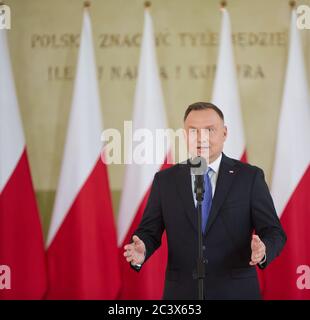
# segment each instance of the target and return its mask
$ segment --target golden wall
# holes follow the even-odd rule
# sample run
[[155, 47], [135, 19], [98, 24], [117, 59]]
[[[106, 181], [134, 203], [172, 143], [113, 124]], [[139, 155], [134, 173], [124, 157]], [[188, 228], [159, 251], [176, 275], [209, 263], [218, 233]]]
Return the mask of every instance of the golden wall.
[[[70, 108], [82, 18], [83, 2], [79, 0], [8, 0], [4, 2], [11, 7], [12, 28], [9, 32], [9, 42], [19, 102], [21, 110], [33, 180], [46, 232], [58, 181]], [[283, 89], [288, 47], [288, 33], [290, 22], [290, 8], [286, 0], [230, 0], [228, 6], [231, 17], [235, 52], [249, 162], [263, 168], [270, 184], [276, 138], [276, 134]], [[211, 99], [211, 95], [217, 54], [221, 17], [219, 1], [211, 0], [152, 0], [152, 13], [157, 40], [157, 50], [169, 124], [173, 128], [181, 127], [184, 110], [192, 102]], [[139, 47], [143, 25], [143, 0], [92, 0], [90, 8], [93, 26], [94, 39], [99, 78], [104, 128], [116, 128], [122, 131], [123, 121], [131, 119], [137, 67], [139, 58]], [[110, 165], [109, 170], [115, 213], [117, 214], [124, 170], [123, 165]], [[310, 80], [310, 30], [301, 31], [308, 74]], [[310, 5], [310, 0], [303, 0], [296, 3]]]

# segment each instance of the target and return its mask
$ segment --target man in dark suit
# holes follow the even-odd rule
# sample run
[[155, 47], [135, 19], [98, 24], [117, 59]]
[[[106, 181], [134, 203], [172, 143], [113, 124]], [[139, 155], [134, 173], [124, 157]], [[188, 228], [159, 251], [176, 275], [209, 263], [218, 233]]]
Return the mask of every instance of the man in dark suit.
[[[261, 299], [255, 265], [263, 269], [280, 253], [286, 241], [286, 237], [276, 213], [271, 196], [265, 181], [263, 171], [259, 168], [228, 157], [222, 152], [227, 133], [223, 113], [214, 104], [201, 102], [190, 105], [185, 113], [184, 124], [188, 147], [192, 156], [203, 156], [209, 164], [208, 171], [205, 175], [205, 198], [202, 211], [203, 250], [206, 268], [206, 276], [204, 280], [205, 299]], [[141, 223], [132, 238], [133, 242], [126, 245], [124, 255], [133, 268], [138, 271], [160, 245], [163, 231], [166, 230], [168, 246], [168, 260], [163, 299], [198, 299], [198, 281], [194, 279], [198, 253], [198, 234], [196, 200], [194, 195], [193, 178], [190, 173], [190, 166], [185, 162], [156, 173], [147, 205]]]

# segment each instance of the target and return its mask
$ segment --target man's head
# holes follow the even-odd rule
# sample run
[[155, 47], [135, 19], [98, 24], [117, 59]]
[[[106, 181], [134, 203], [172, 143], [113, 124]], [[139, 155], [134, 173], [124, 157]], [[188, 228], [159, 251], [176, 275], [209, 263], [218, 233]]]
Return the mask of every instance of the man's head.
[[184, 125], [188, 150], [193, 157], [198, 156], [203, 156], [210, 164], [222, 153], [227, 134], [227, 129], [224, 123], [224, 116], [222, 112], [218, 107], [211, 103], [203, 102], [197, 102], [189, 106], [185, 112], [184, 117]]

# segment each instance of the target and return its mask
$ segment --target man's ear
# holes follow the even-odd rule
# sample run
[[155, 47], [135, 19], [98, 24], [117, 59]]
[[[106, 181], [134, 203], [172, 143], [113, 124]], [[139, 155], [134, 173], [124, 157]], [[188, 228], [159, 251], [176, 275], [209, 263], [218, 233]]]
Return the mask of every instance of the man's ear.
[[227, 138], [228, 132], [227, 127], [228, 126], [224, 125], [224, 133], [225, 141]]
[[187, 133], [185, 127], [184, 127], [182, 131], [183, 131], [183, 137], [185, 140], [186, 142], [187, 140]]

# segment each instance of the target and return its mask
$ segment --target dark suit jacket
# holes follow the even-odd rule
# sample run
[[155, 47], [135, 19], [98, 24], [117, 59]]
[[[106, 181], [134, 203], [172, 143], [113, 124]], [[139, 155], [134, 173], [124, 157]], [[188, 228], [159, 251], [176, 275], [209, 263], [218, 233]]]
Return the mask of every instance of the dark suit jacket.
[[[213, 201], [203, 240], [204, 256], [206, 260], [206, 277], [204, 283], [206, 295], [205, 299], [260, 299], [260, 294], [257, 275], [255, 267], [249, 265], [251, 258], [251, 239], [254, 229], [266, 246], [267, 261], [260, 268], [265, 268], [281, 251], [286, 241], [286, 236], [281, 226], [274, 207], [273, 202], [264, 178], [264, 173], [260, 168], [229, 158], [223, 154], [221, 162]], [[163, 231], [166, 230], [168, 245], [168, 260], [163, 299], [198, 299], [198, 281], [193, 279], [196, 267], [198, 252], [197, 221], [197, 212], [193, 198], [190, 171], [189, 165], [180, 163], [168, 169], [156, 173], [147, 205], [141, 222], [135, 233], [146, 245], [146, 261], [160, 245]]]

